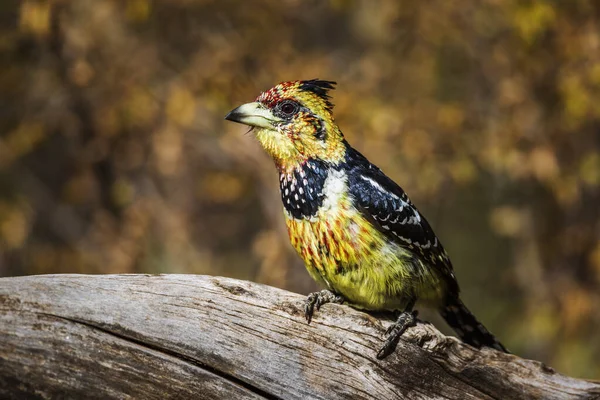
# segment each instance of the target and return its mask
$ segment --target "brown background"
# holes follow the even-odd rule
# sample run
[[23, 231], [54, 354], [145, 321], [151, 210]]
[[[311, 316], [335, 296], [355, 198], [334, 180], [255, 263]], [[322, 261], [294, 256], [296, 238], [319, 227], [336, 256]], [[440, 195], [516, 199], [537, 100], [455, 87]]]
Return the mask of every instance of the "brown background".
[[[401, 1], [333, 0], [329, 1], [133, 0], [20, 1], [2, 0], [0, 10], [0, 276], [49, 273], [180, 273], [213, 274], [249, 279], [304, 293], [316, 288], [287, 241], [281, 210], [276, 171], [253, 137], [243, 127], [222, 120], [228, 111], [282, 80], [319, 78], [337, 81], [335, 116], [348, 140], [402, 186], [428, 218], [451, 254], [466, 302], [514, 353], [545, 361], [562, 372], [581, 377], [600, 378], [600, 31], [600, 5], [593, 1]], [[424, 314], [441, 327], [435, 316]]]

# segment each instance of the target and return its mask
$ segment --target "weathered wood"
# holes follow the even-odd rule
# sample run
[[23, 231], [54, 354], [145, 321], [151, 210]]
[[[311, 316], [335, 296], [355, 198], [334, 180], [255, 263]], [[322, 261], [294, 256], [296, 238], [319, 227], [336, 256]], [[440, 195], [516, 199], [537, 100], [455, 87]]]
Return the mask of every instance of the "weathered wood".
[[313, 398], [336, 399], [549, 399], [600, 398], [600, 384], [563, 376], [540, 363], [486, 349], [476, 350], [442, 334], [429, 324], [420, 324], [406, 332], [394, 354], [381, 362], [374, 358], [388, 322], [342, 305], [325, 305], [308, 326], [302, 314], [303, 296], [255, 283], [224, 278], [182, 275], [47, 275], [0, 279], [0, 398], [162, 398], [300, 399]]

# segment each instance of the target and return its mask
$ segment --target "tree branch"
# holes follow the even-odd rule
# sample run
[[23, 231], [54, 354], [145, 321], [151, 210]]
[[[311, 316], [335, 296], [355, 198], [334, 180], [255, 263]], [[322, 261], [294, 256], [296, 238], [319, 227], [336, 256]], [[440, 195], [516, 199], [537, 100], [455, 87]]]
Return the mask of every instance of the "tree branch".
[[486, 349], [478, 350], [443, 335], [430, 324], [420, 323], [406, 332], [394, 353], [383, 361], [376, 360], [375, 355], [382, 343], [385, 327], [390, 323], [343, 305], [325, 305], [309, 326], [305, 321], [302, 310], [303, 296], [259, 284], [225, 278], [183, 275], [47, 275], [0, 279], [0, 398], [44, 397], [97, 398], [164, 398], [303, 399], [307, 398], [346, 399], [549, 399], [600, 398], [600, 383], [562, 376], [540, 363]]

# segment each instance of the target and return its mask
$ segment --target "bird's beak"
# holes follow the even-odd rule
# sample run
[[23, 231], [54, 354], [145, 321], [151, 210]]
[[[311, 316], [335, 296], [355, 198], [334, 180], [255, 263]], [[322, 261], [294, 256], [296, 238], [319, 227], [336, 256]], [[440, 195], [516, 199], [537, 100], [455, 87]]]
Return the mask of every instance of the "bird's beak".
[[254, 102], [250, 103], [244, 104], [229, 112], [224, 119], [254, 127], [258, 127], [262, 128], [273, 129], [273, 123], [280, 120], [272, 114], [270, 110], [266, 108], [259, 102]]

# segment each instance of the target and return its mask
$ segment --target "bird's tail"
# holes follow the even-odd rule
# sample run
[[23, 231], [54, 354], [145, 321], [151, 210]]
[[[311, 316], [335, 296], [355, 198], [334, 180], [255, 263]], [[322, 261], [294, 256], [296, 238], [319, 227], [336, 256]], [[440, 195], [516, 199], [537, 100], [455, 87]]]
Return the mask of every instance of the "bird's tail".
[[477, 348], [484, 347], [490, 347], [503, 352], [508, 353], [507, 349], [497, 340], [495, 336], [488, 331], [476, 318], [462, 302], [458, 297], [448, 299], [446, 305], [438, 310], [447, 323], [456, 333], [462, 341]]

